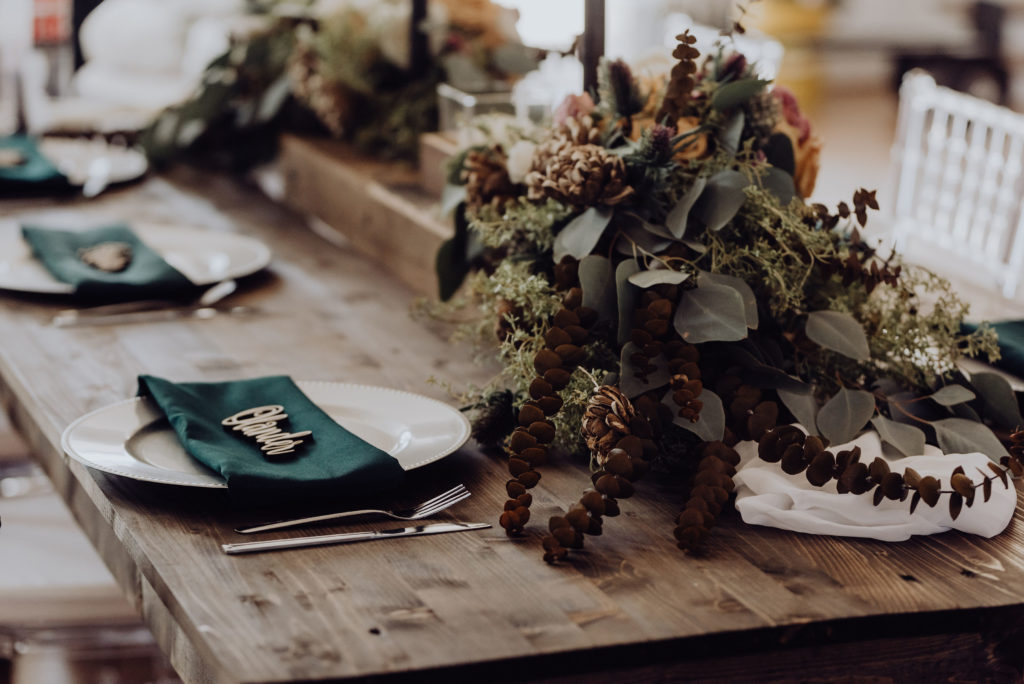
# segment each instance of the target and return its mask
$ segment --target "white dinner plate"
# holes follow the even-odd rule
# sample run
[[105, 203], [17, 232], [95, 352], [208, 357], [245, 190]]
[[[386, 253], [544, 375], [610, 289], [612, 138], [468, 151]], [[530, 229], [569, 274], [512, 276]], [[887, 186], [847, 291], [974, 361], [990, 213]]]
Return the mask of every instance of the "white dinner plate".
[[102, 138], [87, 139], [50, 136], [42, 138], [39, 142], [40, 152], [65, 175], [71, 185], [84, 185], [96, 168], [93, 164], [103, 159], [105, 182], [112, 184], [130, 181], [143, 176], [148, 168], [148, 162], [144, 154], [138, 149], [108, 143]]
[[[198, 286], [211, 285], [222, 280], [241, 277], [256, 272], [267, 266], [271, 257], [270, 249], [261, 242], [243, 235], [148, 223], [132, 223], [131, 228], [145, 244], [158, 253], [172, 266]], [[22, 238], [19, 224], [15, 221], [0, 221], [0, 289], [47, 294], [70, 294], [74, 291], [71, 285], [56, 280], [32, 254], [30, 246]]]
[[[443, 458], [463, 445], [470, 435], [470, 425], [465, 416], [451, 406], [430, 398], [394, 389], [334, 382], [298, 381], [298, 385], [310, 399], [346, 429], [395, 458], [404, 470], [412, 470]], [[89, 467], [109, 473], [144, 481], [207, 488], [227, 488], [223, 478], [187, 455], [169, 424], [151, 400], [135, 397], [91, 412], [74, 421], [62, 434], [62, 447], [69, 457]]]

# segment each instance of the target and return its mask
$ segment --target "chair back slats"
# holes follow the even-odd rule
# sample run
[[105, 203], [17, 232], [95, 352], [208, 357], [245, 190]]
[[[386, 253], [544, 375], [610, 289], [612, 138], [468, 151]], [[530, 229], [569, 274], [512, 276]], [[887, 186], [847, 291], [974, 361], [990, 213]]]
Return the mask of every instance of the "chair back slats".
[[1006, 298], [1015, 296], [1024, 262], [1024, 209], [1022, 169], [1024, 162], [1024, 115], [966, 94], [938, 86], [929, 75], [913, 71], [906, 76], [901, 87], [897, 139], [893, 154], [898, 167], [894, 223], [894, 235], [898, 248], [912, 255], [921, 248], [948, 259], [950, 267], [999, 289]]

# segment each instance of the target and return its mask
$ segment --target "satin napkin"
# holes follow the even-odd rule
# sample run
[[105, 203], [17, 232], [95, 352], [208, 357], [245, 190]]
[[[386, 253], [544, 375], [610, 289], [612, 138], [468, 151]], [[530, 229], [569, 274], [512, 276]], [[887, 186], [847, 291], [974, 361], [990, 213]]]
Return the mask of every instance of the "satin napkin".
[[[76, 296], [84, 300], [97, 301], [120, 301], [136, 299], [175, 298], [191, 298], [198, 294], [199, 288], [149, 247], [125, 224], [116, 224], [80, 231], [66, 231], [31, 225], [22, 225], [22, 235], [32, 249], [34, 255], [56, 279], [74, 286]], [[120, 242], [130, 245], [132, 252], [131, 262], [122, 272], [108, 272], [92, 267], [81, 260], [79, 250], [108, 242]]]
[[[405, 472], [393, 457], [348, 431], [312, 402], [288, 376], [270, 376], [237, 381], [177, 383], [149, 375], [138, 377], [139, 395], [151, 398], [166, 416], [187, 453], [224, 477], [233, 498], [244, 503], [268, 503], [373, 494], [400, 485]], [[268, 405], [282, 405], [289, 418], [276, 426], [288, 434], [312, 431], [295, 450], [294, 454], [266, 455], [255, 439], [223, 425], [222, 420], [245, 410]]]
[[[763, 461], [757, 455], [757, 442], [745, 441], [735, 445], [741, 461], [734, 479], [736, 486], [736, 507], [744, 522], [811, 534], [869, 538], [885, 541], [904, 541], [915, 535], [929, 535], [953, 529], [990, 538], [1004, 530], [1012, 518], [1017, 502], [1017, 494], [1012, 482], [1008, 490], [998, 479], [993, 483], [991, 500], [983, 503], [980, 489], [974, 503], [969, 509], [965, 504], [955, 521], [949, 513], [949, 494], [943, 494], [934, 508], [920, 502], [913, 515], [909, 514], [910, 499], [902, 502], [885, 499], [877, 507], [873, 505], [871, 494], [838, 494], [835, 479], [823, 487], [813, 487], [803, 474], [787, 475], [777, 465]], [[864, 433], [848, 444], [828, 448], [834, 453], [859, 446], [862, 452], [861, 461], [868, 464], [877, 456], [884, 458], [895, 472], [911, 467], [923, 476], [940, 477], [944, 489], [949, 489], [950, 474], [960, 464], [975, 483], [982, 481], [977, 469], [990, 473], [987, 464], [991, 460], [981, 453], [947, 454], [928, 444], [923, 455], [892, 459], [884, 453], [878, 433], [872, 431]]]
[[22, 135], [0, 137], [0, 151], [12, 151], [18, 153], [24, 160], [21, 164], [0, 166], [0, 196], [48, 192], [71, 189], [71, 187], [66, 178], [53, 163], [42, 154], [33, 138]]

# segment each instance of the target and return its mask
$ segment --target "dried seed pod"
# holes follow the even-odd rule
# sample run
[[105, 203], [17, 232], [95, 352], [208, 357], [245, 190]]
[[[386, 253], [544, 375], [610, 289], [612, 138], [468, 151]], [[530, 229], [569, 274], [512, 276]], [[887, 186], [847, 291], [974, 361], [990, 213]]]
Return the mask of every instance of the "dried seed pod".
[[802, 447], [805, 437], [804, 433], [800, 429], [790, 425], [784, 425], [768, 431], [762, 437], [758, 444], [758, 457], [769, 463], [779, 462], [790, 445], [795, 444]]
[[693, 552], [697, 551], [706, 539], [709, 531], [722, 507], [734, 489], [734, 484], [731, 478], [740, 459], [736, 451], [720, 441], [705, 443], [694, 480], [696, 484], [691, 490], [690, 497], [676, 521], [676, 527], [673, 533], [680, 548], [686, 551]]
[[931, 476], [926, 476], [920, 479], [917, 490], [920, 494], [922, 499], [928, 506], [933, 507], [937, 505], [941, 491], [941, 481]]
[[[647, 464], [642, 458], [631, 456], [632, 453], [643, 452], [643, 444], [634, 435], [623, 436], [608, 452], [608, 465], [613, 466], [615, 473], [603, 468], [592, 474], [594, 489], [587, 489], [577, 502], [570, 507], [566, 515], [553, 517], [549, 523], [552, 539], [545, 539], [544, 545], [545, 551], [544, 560], [549, 563], [556, 563], [566, 559], [569, 554], [556, 552], [558, 548], [581, 548], [583, 543], [582, 534], [596, 536], [603, 532], [603, 516], [613, 517], [620, 513], [617, 497], [628, 498], [634, 491], [632, 482], [646, 472]], [[580, 536], [574, 539], [575, 547], [568, 543], [570, 529]]]
[[[513, 432], [508, 444], [509, 458], [508, 467], [513, 479], [505, 485], [510, 498], [500, 519], [501, 526], [511, 535], [520, 533], [528, 520], [532, 497], [524, 498], [526, 490], [537, 485], [541, 476], [535, 468], [547, 460], [548, 448], [555, 436], [555, 428], [550, 419], [562, 409], [563, 401], [558, 392], [568, 384], [572, 368], [584, 358], [582, 346], [589, 333], [581, 324], [585, 317], [591, 325], [596, 318], [591, 311], [582, 307], [582, 291], [574, 286], [578, 273], [578, 263], [566, 257], [555, 268], [555, 282], [568, 290], [563, 298], [563, 307], [555, 314], [551, 325], [544, 337], [546, 346], [535, 354], [533, 362], [538, 375], [529, 386], [530, 399], [521, 406], [517, 415], [519, 426]], [[565, 556], [553, 546], [547, 553], [554, 561]], [[559, 548], [570, 547], [569, 543], [559, 540]]]
[[660, 121], [668, 120], [673, 122], [686, 115], [689, 102], [696, 84], [695, 74], [697, 70], [696, 58], [701, 54], [693, 45], [696, 41], [695, 37], [690, 35], [688, 30], [675, 37], [679, 42], [672, 54], [678, 61], [671, 69], [669, 82], [667, 86], [661, 107], [656, 118]]
[[823, 486], [829, 482], [833, 476], [835, 468], [835, 459], [829, 451], [822, 451], [812, 459], [805, 473], [808, 480], [812, 485], [819, 487]]

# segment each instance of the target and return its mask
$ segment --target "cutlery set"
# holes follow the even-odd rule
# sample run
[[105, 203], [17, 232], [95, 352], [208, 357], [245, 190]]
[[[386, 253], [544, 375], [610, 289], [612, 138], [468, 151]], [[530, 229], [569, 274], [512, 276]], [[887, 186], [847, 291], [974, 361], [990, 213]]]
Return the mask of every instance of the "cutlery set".
[[177, 302], [161, 300], [144, 300], [59, 311], [53, 318], [52, 324], [57, 327], [69, 327], [165, 321], [186, 318], [208, 319], [222, 314], [231, 315], [250, 315], [259, 311], [256, 307], [237, 305], [225, 305], [219, 303], [237, 289], [237, 282], [233, 280], [224, 280], [210, 287], [193, 304], [183, 305]]
[[[365, 532], [342, 533], [296, 537], [272, 540], [222, 544], [222, 550], [229, 555], [332, 544], [389, 539], [482, 529], [492, 527], [486, 523], [471, 523], [451, 522]], [[472, 494], [460, 483], [451, 489], [411, 508], [390, 510], [376, 509], [358, 509], [302, 518], [272, 522], [259, 525], [234, 529], [237, 533], [248, 534], [295, 527], [312, 523], [364, 515], [380, 515], [401, 520], [419, 520], [438, 513], [467, 498]]]

